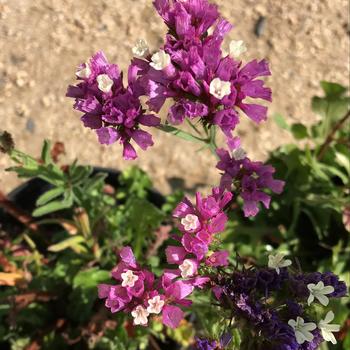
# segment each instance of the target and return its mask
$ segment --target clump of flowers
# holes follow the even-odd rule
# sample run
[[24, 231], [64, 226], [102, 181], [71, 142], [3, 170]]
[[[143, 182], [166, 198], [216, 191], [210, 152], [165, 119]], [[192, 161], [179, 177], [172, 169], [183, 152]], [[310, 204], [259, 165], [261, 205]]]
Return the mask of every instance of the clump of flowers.
[[[240, 139], [233, 134], [242, 112], [258, 124], [267, 119], [267, 106], [248, 102], [254, 99], [271, 101], [271, 91], [260, 78], [271, 75], [266, 60], [254, 60], [244, 65], [240, 57], [248, 49], [241, 40], [231, 42], [226, 50], [223, 46], [224, 39], [233, 26], [219, 14], [217, 6], [205, 0], [154, 0], [154, 6], [168, 28], [164, 43], [160, 49], [152, 51], [143, 39], [138, 40], [132, 51], [134, 56], [128, 70], [128, 86], [124, 87], [122, 74], [116, 65], [109, 63], [103, 53], [99, 52], [79, 67], [76, 73], [79, 84], [68, 88], [67, 96], [75, 98], [74, 108], [84, 113], [82, 120], [84, 125], [96, 131], [100, 143], [108, 145], [118, 141], [123, 145], [124, 159], [135, 159], [137, 155], [131, 144], [132, 140], [144, 150], [153, 145], [152, 137], [141, 126], [155, 127], [204, 142], [219, 159], [216, 167], [221, 173], [220, 184], [206, 197], [196, 192], [195, 203], [185, 197], [172, 213], [178, 230], [172, 237], [175, 242], [165, 248], [167, 263], [176, 267], [166, 270], [158, 277], [138, 264], [130, 247], [124, 247], [120, 252], [120, 261], [112, 273], [117, 285], [99, 285], [99, 295], [111, 312], [123, 312], [131, 315], [134, 325], [147, 326], [152, 314], [159, 315], [166, 326], [176, 328], [185, 315], [184, 310], [192, 305], [190, 297], [195, 289], [211, 290], [223, 310], [230, 310], [231, 326], [240, 329], [243, 335], [243, 348], [267, 350], [314, 350], [324, 341], [336, 342], [333, 332], [339, 331], [339, 326], [331, 323], [334, 317], [332, 310], [325, 313], [324, 318], [316, 320], [313, 311], [314, 304], [327, 306], [330, 299], [344, 297], [347, 292], [346, 285], [332, 273], [302, 273], [291, 268], [292, 261], [279, 254], [269, 256], [268, 267], [240, 267], [230, 264], [229, 252], [220, 249], [219, 233], [224, 232], [232, 202], [239, 197], [243, 200], [243, 210], [246, 217], [258, 215], [260, 203], [268, 210], [271, 199], [271, 192], [280, 194], [285, 182], [273, 178], [275, 170], [272, 166], [251, 160], [242, 148]], [[224, 332], [220, 340], [197, 339], [197, 348], [203, 350], [223, 349], [231, 340]], [[198, 126], [207, 134], [205, 139], [191, 135], [173, 126], [182, 124], [186, 120], [198, 133]], [[216, 126], [220, 128], [226, 138], [227, 148], [218, 148], [215, 141]], [[154, 113], [158, 113], [168, 99], [172, 101], [164, 125]], [[141, 97], [145, 97], [146, 105], [141, 104]]]
[[273, 176], [275, 169], [269, 165], [265, 165], [261, 162], [252, 162], [247, 156], [244, 150], [240, 146], [231, 153], [224, 149], [217, 149], [217, 153], [219, 160], [216, 167], [220, 170], [223, 171], [220, 184], [221, 188], [235, 191], [235, 193], [240, 195], [244, 202], [243, 208], [245, 216], [255, 216], [259, 211], [258, 203], [261, 202], [267, 210], [269, 207], [271, 198], [266, 192], [267, 189], [278, 194], [282, 192], [284, 185], [283, 181], [274, 179]]
[[325, 313], [324, 319], [314, 320], [313, 307], [316, 303], [323, 306], [328, 306], [330, 299], [344, 297], [348, 293], [345, 283], [341, 281], [332, 272], [320, 273], [301, 273], [290, 268], [291, 261], [283, 258], [281, 254], [269, 255], [268, 268], [235, 269], [231, 272], [217, 275], [216, 284], [219, 289], [219, 294], [216, 289], [215, 294], [221, 303], [222, 307], [231, 310], [236, 326], [244, 325], [245, 331], [249, 330], [246, 341], [254, 334], [259, 333], [259, 337], [254, 344], [256, 349], [293, 349], [297, 350], [306, 349], [316, 349], [324, 341], [331, 341], [334, 345], [336, 341], [333, 332], [339, 332], [340, 325], [330, 324], [334, 317], [332, 310]]
[[267, 62], [254, 60], [244, 66], [239, 58], [246, 50], [243, 41], [232, 41], [229, 46], [229, 52], [225, 53], [221, 46], [225, 37], [233, 26], [220, 16], [217, 6], [204, 1], [191, 0], [187, 1], [158, 0], [154, 1], [155, 7], [169, 29], [163, 48], [152, 55], [145, 55], [141, 58], [135, 58], [133, 63], [139, 67], [140, 80], [144, 86], [150, 98], [148, 104], [153, 111], [158, 112], [168, 97], [174, 101], [168, 113], [168, 122], [172, 124], [180, 124], [187, 118], [192, 121], [198, 119], [206, 126], [218, 125], [227, 138], [228, 142], [232, 142], [232, 133], [239, 121], [238, 109], [242, 111], [258, 124], [267, 118], [267, 108], [261, 105], [246, 103], [247, 98], [256, 98], [271, 101], [271, 90], [264, 86], [264, 82], [256, 78], [271, 75]]
[[123, 85], [123, 77], [117, 65], [109, 64], [103, 52], [98, 52], [87, 62], [79, 66], [76, 75], [79, 82], [77, 86], [69, 86], [66, 96], [75, 98], [74, 108], [84, 113], [81, 119], [85, 126], [95, 130], [100, 143], [110, 145], [118, 140], [123, 146], [123, 157], [126, 159], [135, 159], [137, 156], [136, 152], [130, 141], [132, 140], [144, 150], [153, 145], [152, 136], [147, 132], [141, 129], [141, 126], [158, 126], [161, 120], [153, 114], [149, 114], [143, 109], [139, 97], [145, 93], [136, 78], [137, 68], [131, 65], [128, 72], [128, 85], [125, 89]]

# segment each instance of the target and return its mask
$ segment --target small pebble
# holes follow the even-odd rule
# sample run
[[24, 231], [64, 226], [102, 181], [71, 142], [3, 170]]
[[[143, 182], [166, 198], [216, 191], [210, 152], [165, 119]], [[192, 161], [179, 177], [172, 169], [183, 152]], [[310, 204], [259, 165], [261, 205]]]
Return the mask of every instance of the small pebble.
[[36, 126], [34, 121], [30, 118], [29, 118], [26, 123], [26, 130], [30, 132], [30, 133], [34, 133], [35, 131]]
[[254, 32], [257, 37], [261, 37], [263, 34], [265, 30], [266, 24], [266, 17], [262, 16], [260, 16], [256, 23], [255, 27]]

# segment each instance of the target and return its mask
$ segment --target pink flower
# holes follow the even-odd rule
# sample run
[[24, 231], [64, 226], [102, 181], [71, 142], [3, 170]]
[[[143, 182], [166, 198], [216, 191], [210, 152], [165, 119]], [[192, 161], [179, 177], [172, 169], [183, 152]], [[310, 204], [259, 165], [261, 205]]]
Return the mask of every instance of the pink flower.
[[228, 264], [228, 258], [229, 254], [228, 251], [217, 251], [212, 254], [207, 258], [206, 263], [207, 265], [215, 267], [222, 266], [227, 266]]

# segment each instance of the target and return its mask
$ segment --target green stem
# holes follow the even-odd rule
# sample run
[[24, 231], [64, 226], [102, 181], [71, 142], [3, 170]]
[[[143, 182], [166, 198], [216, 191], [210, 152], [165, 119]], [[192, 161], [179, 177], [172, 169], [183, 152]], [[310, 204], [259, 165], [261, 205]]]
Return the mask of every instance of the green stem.
[[164, 132], [171, 134], [187, 141], [197, 142], [207, 142], [207, 140], [196, 136], [172, 126], [168, 125], [160, 125], [156, 128]]

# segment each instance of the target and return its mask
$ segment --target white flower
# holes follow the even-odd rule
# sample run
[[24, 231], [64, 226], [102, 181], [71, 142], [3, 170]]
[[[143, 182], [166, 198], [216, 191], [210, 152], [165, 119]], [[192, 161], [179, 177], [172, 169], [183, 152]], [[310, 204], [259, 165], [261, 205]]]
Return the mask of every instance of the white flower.
[[181, 219], [181, 223], [184, 227], [185, 230], [188, 231], [197, 229], [199, 225], [199, 220], [197, 216], [192, 214], [187, 214], [186, 217]]
[[331, 311], [329, 311], [326, 316], [325, 319], [320, 321], [318, 325], [318, 327], [321, 331], [322, 337], [323, 337], [325, 341], [329, 341], [333, 344], [336, 344], [337, 342], [333, 334], [333, 332], [339, 332], [340, 328], [340, 325], [334, 324], [330, 324], [331, 320], [332, 322], [334, 318], [334, 313]]
[[234, 40], [230, 42], [229, 49], [229, 55], [233, 58], [238, 58], [239, 56], [247, 51], [247, 48], [245, 44], [242, 40], [236, 41]]
[[221, 100], [223, 98], [226, 96], [231, 94], [231, 83], [228, 81], [223, 81], [219, 78], [215, 78], [211, 81], [210, 86], [210, 94], [217, 98]]
[[113, 85], [113, 80], [106, 74], [100, 74], [102, 75], [98, 75], [96, 79], [98, 84], [98, 88], [103, 92], [107, 93], [110, 92]]
[[147, 325], [148, 321], [147, 317], [149, 316], [149, 313], [143, 306], [139, 305], [131, 312], [131, 314], [134, 319], [134, 324], [137, 325]]
[[194, 263], [190, 260], [189, 259], [185, 259], [181, 265], [179, 265], [179, 270], [180, 268], [182, 278], [186, 278], [190, 277], [194, 275], [196, 271], [196, 267]]
[[149, 51], [149, 47], [147, 43], [144, 39], [140, 39], [136, 42], [135, 46], [132, 49], [132, 51], [135, 56], [144, 57], [148, 55]]
[[277, 255], [269, 255], [268, 258], [268, 267], [276, 270], [277, 274], [281, 273], [280, 272], [280, 268], [286, 267], [291, 265], [292, 263], [292, 261], [288, 259], [284, 260], [284, 258], [285, 254], [279, 253], [275, 254]]
[[327, 296], [326, 298], [326, 295], [334, 292], [334, 287], [332, 286], [325, 286], [323, 282], [321, 281], [320, 281], [316, 284], [311, 283], [307, 285], [308, 290], [309, 288], [310, 294], [308, 300], [308, 305], [311, 305], [315, 298], [324, 306], [328, 306], [329, 300]]
[[122, 283], [122, 287], [134, 287], [135, 283], [138, 279], [138, 276], [133, 274], [133, 271], [129, 270], [125, 271], [127, 272], [121, 274], [121, 277], [123, 281]]
[[315, 330], [317, 326], [316, 325], [315, 323], [311, 322], [304, 322], [304, 319], [298, 316], [296, 320], [292, 319], [288, 321], [288, 325], [292, 327], [294, 330], [296, 338], [298, 344], [302, 344], [306, 341], [308, 342], [312, 341], [313, 337], [314, 337], [311, 331]]
[[171, 61], [170, 55], [165, 52], [166, 51], [161, 50], [160, 51], [152, 55], [151, 60], [153, 61], [149, 64], [155, 69], [158, 70], [162, 70], [168, 66], [170, 65]]
[[79, 69], [76, 73], [76, 75], [77, 77], [85, 79], [90, 77], [91, 73], [91, 71], [90, 67], [88, 63], [83, 64], [85, 65], [84, 68]]
[[151, 313], [158, 314], [160, 313], [165, 303], [163, 299], [162, 301], [159, 295], [158, 295], [148, 300], [149, 307], [148, 305], [147, 310], [147, 312]]
[[236, 149], [232, 152], [232, 157], [237, 161], [242, 160], [246, 158], [247, 154], [243, 148], [240, 147]]

